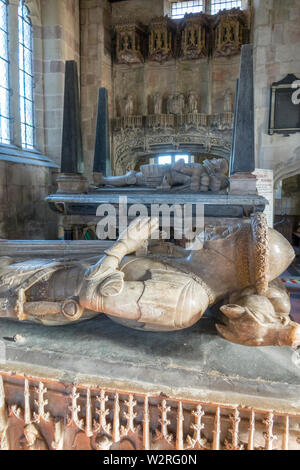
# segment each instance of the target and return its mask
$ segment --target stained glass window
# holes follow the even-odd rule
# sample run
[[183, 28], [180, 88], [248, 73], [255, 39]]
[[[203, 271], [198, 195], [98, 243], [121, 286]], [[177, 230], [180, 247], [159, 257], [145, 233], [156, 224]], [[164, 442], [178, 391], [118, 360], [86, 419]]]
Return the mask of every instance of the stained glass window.
[[171, 16], [172, 18], [177, 19], [183, 18], [186, 13], [198, 13], [203, 11], [204, 9], [204, 0], [191, 0], [187, 1], [180, 1], [172, 3]]
[[6, 0], [0, 0], [0, 143], [10, 144], [10, 101], [9, 78], [9, 63], [8, 40], [8, 8]]
[[241, 8], [241, 0], [211, 0], [211, 14], [213, 14], [213, 15], [224, 9]]
[[33, 41], [32, 32], [32, 25], [29, 15], [29, 11], [24, 2], [24, 0], [21, 0], [19, 4], [18, 14], [19, 34], [19, 72], [20, 94], [20, 109], [21, 131], [22, 147], [25, 148], [30, 149], [34, 148], [34, 110], [33, 87], [33, 54], [32, 45]]

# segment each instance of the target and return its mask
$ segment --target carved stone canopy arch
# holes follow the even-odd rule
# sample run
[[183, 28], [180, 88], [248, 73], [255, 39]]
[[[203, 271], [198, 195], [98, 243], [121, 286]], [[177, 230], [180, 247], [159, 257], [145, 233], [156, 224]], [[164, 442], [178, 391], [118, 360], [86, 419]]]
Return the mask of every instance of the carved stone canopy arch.
[[158, 154], [172, 152], [185, 153], [201, 155], [211, 155], [224, 158], [229, 162], [231, 147], [231, 131], [187, 134], [175, 134], [169, 133], [153, 135], [144, 135], [133, 130], [128, 130], [114, 135], [113, 143], [114, 155], [114, 165], [113, 169], [115, 175], [120, 175], [135, 168], [139, 160], [143, 160], [146, 158], [150, 158]]

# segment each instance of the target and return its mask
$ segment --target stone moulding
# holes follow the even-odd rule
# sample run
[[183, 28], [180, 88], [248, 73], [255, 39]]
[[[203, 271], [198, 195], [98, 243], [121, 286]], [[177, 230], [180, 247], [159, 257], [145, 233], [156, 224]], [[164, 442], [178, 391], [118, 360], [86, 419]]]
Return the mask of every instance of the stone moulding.
[[65, 383], [50, 379], [23, 376], [7, 372], [0, 372], [0, 450], [206, 450], [299, 450], [299, 435], [300, 413], [294, 413], [251, 407], [189, 399], [182, 399], [160, 394], [159, 390], [150, 392]]

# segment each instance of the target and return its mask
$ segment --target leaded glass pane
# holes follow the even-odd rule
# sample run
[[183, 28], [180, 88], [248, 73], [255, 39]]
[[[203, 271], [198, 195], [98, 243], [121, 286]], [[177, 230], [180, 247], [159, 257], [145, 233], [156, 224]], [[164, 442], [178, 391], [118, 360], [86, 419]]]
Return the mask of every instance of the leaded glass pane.
[[204, 9], [204, 0], [191, 0], [187, 1], [180, 1], [172, 3], [171, 17], [175, 19], [178, 19], [183, 18], [186, 13], [198, 13], [203, 11]]
[[10, 102], [9, 79], [9, 64], [8, 41], [8, 15], [7, 2], [4, 0], [0, 0], [0, 142], [8, 144], [10, 143]]
[[19, 57], [19, 72], [20, 94], [20, 110], [21, 128], [22, 146], [26, 148], [34, 148], [34, 114], [33, 91], [33, 70], [32, 37], [32, 26], [29, 16], [29, 12], [23, 0], [21, 0], [19, 6]]
[[211, 0], [211, 14], [215, 14], [224, 9], [241, 8], [241, 0]]

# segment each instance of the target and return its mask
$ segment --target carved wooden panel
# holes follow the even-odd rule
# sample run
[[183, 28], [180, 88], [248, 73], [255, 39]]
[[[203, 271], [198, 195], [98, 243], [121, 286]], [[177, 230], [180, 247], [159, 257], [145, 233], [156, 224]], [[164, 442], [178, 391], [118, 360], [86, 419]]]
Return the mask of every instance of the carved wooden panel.
[[238, 9], [234, 9], [227, 11], [221, 11], [216, 17], [214, 25], [214, 56], [226, 56], [240, 53], [241, 47], [244, 44], [248, 42], [248, 32], [245, 13]]
[[14, 374], [0, 373], [0, 450], [39, 450], [100, 450], [135, 449], [220, 450], [244, 450], [299, 449], [300, 428], [300, 413], [291, 414], [274, 411], [221, 404], [162, 396], [159, 392], [148, 393], [65, 384], [47, 379], [25, 378]]
[[202, 14], [197, 15], [195, 14], [187, 14], [184, 19], [181, 28], [181, 56], [185, 59], [195, 59], [204, 57], [208, 56], [209, 50], [209, 33], [209, 23], [206, 15]]
[[164, 61], [170, 58], [175, 56], [175, 37], [176, 29], [174, 24], [169, 17], [165, 16], [166, 17], [159, 17], [152, 20], [149, 26], [149, 60], [160, 62]]
[[138, 23], [130, 21], [125, 21], [115, 26], [116, 38], [116, 61], [121, 64], [127, 64], [140, 63], [144, 62], [145, 48], [145, 28]]

